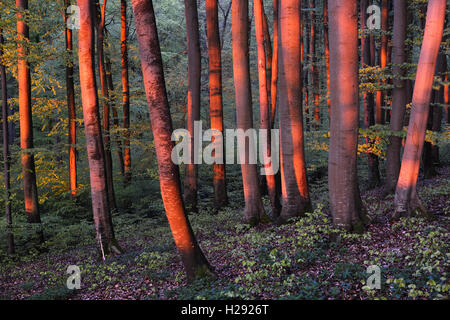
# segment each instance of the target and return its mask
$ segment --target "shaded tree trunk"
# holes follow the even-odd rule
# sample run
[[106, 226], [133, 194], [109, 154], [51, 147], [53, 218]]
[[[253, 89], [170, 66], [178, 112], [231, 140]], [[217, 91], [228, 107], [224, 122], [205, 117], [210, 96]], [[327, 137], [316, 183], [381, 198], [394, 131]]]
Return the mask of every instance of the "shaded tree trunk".
[[171, 140], [172, 130], [172, 123], [165, 84], [162, 60], [155, 18], [152, 1], [144, 0], [131, 0], [134, 14], [139, 46], [144, 83], [150, 115], [158, 164], [160, 179], [161, 193], [170, 227], [177, 247], [180, 252], [189, 282], [197, 277], [212, 272], [210, 266], [196, 240], [186, 215], [181, 194], [179, 171], [177, 166], [170, 160], [174, 144]]
[[41, 223], [37, 189], [35, 167], [34, 156], [31, 150], [34, 148], [33, 137], [32, 109], [31, 104], [31, 81], [26, 44], [29, 39], [29, 28], [24, 19], [24, 11], [28, 9], [28, 0], [16, 0], [16, 5], [18, 9], [17, 18], [18, 46], [18, 75], [19, 97], [20, 129], [20, 144], [22, 151], [21, 155], [23, 182], [24, 191], [25, 209], [27, 213], [27, 221], [30, 223]]
[[440, 43], [442, 38], [445, 16], [446, 0], [429, 0], [428, 5], [426, 23], [424, 36], [419, 59], [412, 101], [412, 106], [406, 141], [404, 149], [400, 172], [395, 194], [395, 212], [392, 218], [398, 218], [402, 216], [421, 215], [428, 215], [419, 200], [416, 189], [420, 163], [420, 157], [422, 153], [424, 142], [434, 74]]
[[[233, 66], [236, 106], [237, 128], [246, 131], [253, 128], [253, 119], [251, 93], [249, 55], [249, 25], [248, 8], [249, 4], [247, 0], [234, 0], [232, 6], [232, 28], [233, 50]], [[250, 154], [257, 155], [253, 145], [246, 136], [245, 149], [239, 152], [245, 152], [245, 159], [241, 165], [243, 181], [245, 202], [244, 217], [245, 222], [254, 225], [267, 220], [262, 201], [259, 187], [259, 183], [256, 164], [250, 164], [249, 161]]]
[[189, 146], [190, 160], [186, 167], [184, 185], [184, 200], [189, 211], [197, 212], [197, 192], [198, 188], [197, 181], [197, 166], [194, 162], [195, 155], [199, 151], [194, 147], [199, 143], [194, 143], [195, 138], [194, 133], [194, 122], [200, 120], [200, 106], [201, 84], [201, 56], [199, 38], [198, 15], [197, 0], [185, 0], [185, 10], [187, 37], [188, 63], [188, 112], [187, 128], [190, 135]]
[[282, 203], [282, 210], [278, 223], [286, 223], [290, 218], [302, 215], [311, 208], [306, 173], [304, 146], [302, 103], [301, 89], [302, 85], [302, 67], [300, 59], [301, 41], [299, 35], [301, 28], [301, 2], [293, 0], [280, 1], [279, 16], [279, 92], [280, 96], [279, 105], [280, 136], [281, 144], [281, 163]]
[[[402, 79], [405, 75], [404, 68], [401, 67], [406, 61], [405, 49], [406, 31], [406, 2], [403, 0], [394, 0], [394, 16], [393, 39], [393, 72], [394, 76], [393, 83], [394, 87], [393, 92], [392, 112], [390, 122], [390, 130], [395, 131], [400, 133], [403, 129], [404, 116], [406, 111], [407, 98], [406, 81]], [[400, 170], [401, 152], [402, 137], [392, 136], [389, 139], [390, 143], [387, 150], [386, 174], [385, 193], [392, 193], [394, 192]]]
[[[3, 162], [4, 168], [5, 208], [5, 212], [6, 222], [8, 230], [7, 234], [8, 248], [7, 250], [8, 254], [15, 254], [14, 238], [13, 234], [10, 230], [12, 226], [11, 204], [10, 199], [11, 199], [10, 182], [10, 162], [9, 139], [8, 108], [8, 95], [7, 90], [6, 67], [2, 64], [0, 59], [0, 67], [1, 85], [2, 89], [1, 93], [2, 107], [2, 113], [3, 145]], [[0, 57], [3, 57], [3, 44], [4, 46], [3, 30], [0, 28]]]
[[[380, 68], [386, 68], [387, 62], [387, 37], [386, 33], [388, 28], [388, 0], [381, 0], [381, 30], [383, 33], [381, 38], [380, 55]], [[385, 114], [385, 109], [382, 108], [385, 106], [385, 89], [379, 89], [376, 93], [376, 124], [385, 124], [386, 119]], [[386, 80], [384, 79], [379, 81], [379, 85], [386, 86]]]
[[363, 232], [366, 219], [359, 191], [357, 169], [358, 121], [359, 116], [358, 55], [358, 37], [357, 6], [356, 2], [343, 0], [328, 0], [330, 27], [329, 31], [330, 41], [330, 65], [331, 87], [331, 113], [330, 132], [329, 165], [328, 175], [331, 212], [334, 224], [347, 230], [357, 232]]
[[[221, 50], [219, 33], [218, 0], [206, 0], [207, 37], [209, 64], [209, 109], [211, 125], [211, 129], [220, 131], [223, 137], [224, 130], [223, 125], [222, 74]], [[225, 163], [213, 163], [214, 204], [216, 209], [220, 209], [228, 204], [228, 200], [226, 188], [226, 178]], [[224, 144], [218, 146], [222, 149], [218, 151], [224, 157], [225, 153]]]
[[118, 253], [122, 251], [115, 238], [110, 209], [110, 203], [108, 191], [105, 163], [105, 154], [99, 115], [97, 89], [95, 78], [95, 52], [94, 45], [95, 41], [94, 28], [94, 11], [95, 9], [93, 0], [78, 0], [77, 3], [80, 8], [79, 53], [80, 80], [84, 122], [90, 177], [93, 216], [97, 238], [103, 259], [107, 255]]
[[123, 117], [124, 139], [124, 172], [125, 182], [128, 183], [131, 181], [131, 159], [130, 136], [130, 98], [129, 85], [128, 62], [127, 33], [127, 0], [121, 0], [121, 31], [120, 35], [121, 43], [121, 58], [122, 80], [122, 95]]
[[319, 130], [320, 124], [319, 94], [319, 71], [316, 65], [316, 38], [315, 17], [316, 5], [315, 0], [309, 0], [310, 16], [311, 23], [310, 28], [310, 56], [311, 68], [312, 86], [311, 90], [314, 101], [314, 121], [313, 126], [314, 130]]

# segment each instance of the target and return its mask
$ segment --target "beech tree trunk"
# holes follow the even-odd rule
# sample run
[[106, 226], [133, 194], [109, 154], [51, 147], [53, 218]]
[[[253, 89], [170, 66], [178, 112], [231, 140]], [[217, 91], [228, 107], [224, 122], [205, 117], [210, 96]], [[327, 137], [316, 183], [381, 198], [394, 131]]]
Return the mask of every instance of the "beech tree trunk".
[[279, 92], [280, 96], [279, 103], [279, 109], [281, 156], [282, 211], [278, 223], [286, 223], [290, 218], [302, 215], [311, 208], [306, 173], [304, 150], [303, 117], [302, 110], [302, 96], [301, 92], [302, 86], [302, 67], [300, 59], [301, 40], [299, 36], [301, 28], [301, 2], [293, 0], [284, 0], [280, 2], [279, 15]]
[[185, 10], [187, 37], [188, 63], [188, 108], [187, 112], [188, 116], [187, 124], [187, 128], [191, 138], [189, 142], [190, 154], [190, 162], [186, 166], [184, 185], [184, 198], [187, 209], [197, 213], [197, 192], [198, 188], [197, 181], [197, 166], [194, 162], [194, 155], [199, 151], [195, 148], [194, 126], [194, 122], [200, 120], [200, 107], [201, 85], [201, 56], [199, 38], [197, 0], [185, 0]]
[[95, 78], [94, 19], [94, 1], [90, 0], [78, 0], [77, 3], [80, 9], [79, 52], [80, 81], [83, 109], [83, 113], [90, 177], [93, 216], [99, 248], [103, 258], [108, 255], [122, 252], [115, 238], [110, 209], [110, 201], [108, 195], [107, 182], [105, 164], [105, 157], [98, 105], [97, 88]]
[[122, 87], [123, 117], [124, 139], [124, 172], [125, 182], [128, 183], [131, 181], [131, 159], [130, 136], [130, 100], [129, 85], [128, 62], [127, 33], [127, 0], [121, 0], [121, 31], [120, 35], [121, 43], [121, 57], [122, 79]]
[[331, 105], [330, 94], [330, 71], [329, 67], [330, 63], [329, 48], [329, 36], [328, 31], [329, 33], [328, 20], [328, 4], [327, 0], [324, 0], [323, 6], [324, 28], [324, 45], [325, 61], [326, 75], [327, 101], [328, 113], [328, 117], [330, 117], [330, 109]]
[[[232, 25], [233, 59], [233, 66], [236, 106], [237, 128], [244, 131], [253, 128], [253, 119], [251, 93], [249, 55], [249, 27], [248, 8], [249, 4], [247, 0], [234, 0], [232, 4]], [[244, 221], [251, 225], [255, 225], [261, 222], [266, 222], [268, 218], [265, 213], [261, 197], [256, 164], [249, 164], [249, 154], [252, 153], [256, 155], [256, 151], [247, 137], [245, 147], [246, 160], [241, 165], [243, 180], [245, 202], [244, 217]], [[239, 151], [244, 153], [244, 150]]]
[[[5, 208], [5, 214], [6, 222], [8, 229], [7, 235], [8, 247], [7, 254], [14, 254], [15, 250], [13, 233], [11, 231], [12, 224], [11, 205], [10, 200], [11, 196], [10, 185], [10, 162], [9, 139], [8, 109], [8, 95], [7, 90], [6, 67], [2, 64], [0, 59], [0, 67], [1, 85], [2, 89], [1, 93], [2, 107], [2, 118], [3, 140], [3, 160], [4, 168]], [[0, 57], [4, 56], [2, 47], [4, 44], [3, 31], [4, 30], [0, 29]]]
[[[407, 24], [406, 26], [406, 2], [403, 0], [394, 0], [394, 15], [393, 38], [393, 72], [394, 76], [393, 83], [394, 87], [392, 101], [392, 112], [390, 122], [390, 130], [395, 131], [400, 133], [403, 129], [404, 115], [405, 115], [407, 100], [406, 81], [402, 79], [405, 74], [402, 64], [406, 63], [405, 45]], [[394, 192], [400, 170], [401, 151], [402, 137], [392, 136], [389, 138], [390, 142], [387, 151], [385, 193], [392, 193]]]
[[24, 11], [28, 9], [28, 0], [16, 0], [16, 5], [18, 9], [17, 18], [18, 46], [18, 75], [19, 97], [20, 129], [20, 144], [22, 151], [21, 156], [24, 193], [25, 209], [27, 213], [27, 221], [30, 223], [41, 223], [37, 189], [35, 167], [34, 156], [31, 150], [34, 148], [33, 137], [32, 109], [31, 104], [31, 81], [27, 49], [25, 44], [29, 39], [29, 28], [24, 19]]
[[[207, 43], [208, 47], [209, 67], [209, 111], [212, 130], [217, 130], [224, 134], [223, 121], [223, 108], [222, 85], [222, 71], [221, 48], [219, 32], [218, 0], [206, 0]], [[216, 209], [224, 208], [228, 203], [226, 185], [226, 172], [224, 163], [214, 163], [213, 166], [214, 205]], [[219, 151], [225, 158], [225, 149], [223, 143]]]
[[257, 45], [258, 63], [259, 85], [260, 109], [260, 129], [267, 130], [266, 151], [262, 153], [267, 157], [263, 160], [266, 164], [264, 167], [268, 193], [272, 209], [272, 214], [274, 217], [278, 217], [281, 207], [278, 199], [275, 173], [273, 171], [271, 167], [271, 136], [270, 132], [271, 128], [271, 116], [270, 97], [268, 88], [270, 87], [268, 80], [267, 74], [266, 74], [269, 62], [266, 58], [264, 35], [264, 20], [265, 18], [262, 0], [254, 0], [254, 6], [255, 26]]
[[[380, 58], [380, 68], [386, 68], [387, 62], [387, 35], [385, 34], [388, 30], [387, 31], [388, 25], [388, 0], [381, 0], [381, 30], [383, 33], [381, 38], [380, 55], [379, 60]], [[385, 124], [386, 117], [385, 116], [385, 109], [382, 108], [385, 106], [385, 89], [379, 89], [376, 93], [376, 124]], [[387, 81], [384, 79], [377, 84], [385, 86]]]
[[425, 31], [419, 59], [413, 95], [411, 112], [398, 182], [395, 194], [395, 212], [392, 218], [398, 218], [402, 216], [420, 215], [424, 215], [428, 216], [418, 197], [416, 189], [420, 163], [420, 159], [423, 148], [433, 81], [438, 53], [443, 31], [445, 16], [446, 0], [429, 0], [426, 19]]
[[329, 158], [329, 168], [328, 172], [331, 212], [334, 224], [349, 231], [359, 232], [363, 231], [366, 220], [358, 186], [357, 162], [358, 129], [359, 109], [358, 62], [358, 36], [357, 5], [355, 1], [339, 0], [328, 0], [330, 27], [329, 31], [330, 43], [331, 111]]
[[66, 28], [65, 29], [65, 34], [66, 50], [68, 54], [68, 60], [66, 63], [66, 90], [68, 114], [68, 119], [69, 125], [68, 125], [69, 163], [69, 176], [70, 192], [72, 199], [75, 199], [77, 194], [77, 167], [76, 163], [77, 159], [76, 145], [77, 141], [76, 136], [76, 111], [75, 102], [74, 79], [73, 43], [72, 30], [66, 27], [68, 18], [67, 13], [67, 9], [70, 5], [70, 0], [65, 0], [65, 9], [64, 20]]
[[274, 128], [276, 115], [277, 95], [278, 71], [278, 56], [279, 48], [278, 50], [279, 38], [279, 29], [278, 16], [279, 0], [273, 0], [273, 49], [271, 79], [271, 128]]
[[174, 144], [171, 140], [172, 130], [172, 124], [165, 84], [161, 53], [152, 1], [146, 0], [132, 0], [133, 9], [139, 46], [145, 91], [146, 92], [157, 157], [160, 180], [161, 193], [170, 227], [177, 247], [181, 255], [189, 282], [202, 275], [212, 273], [212, 269], [205, 257], [196, 240], [186, 215], [181, 194], [179, 169], [171, 160], [171, 155]]
[[311, 66], [312, 86], [311, 90], [314, 101], [314, 121], [313, 126], [314, 130], [319, 130], [320, 124], [319, 94], [319, 78], [318, 69], [316, 65], [316, 51], [315, 47], [316, 43], [315, 13], [316, 7], [315, 0], [309, 0], [310, 16], [311, 21], [310, 30], [310, 58]]

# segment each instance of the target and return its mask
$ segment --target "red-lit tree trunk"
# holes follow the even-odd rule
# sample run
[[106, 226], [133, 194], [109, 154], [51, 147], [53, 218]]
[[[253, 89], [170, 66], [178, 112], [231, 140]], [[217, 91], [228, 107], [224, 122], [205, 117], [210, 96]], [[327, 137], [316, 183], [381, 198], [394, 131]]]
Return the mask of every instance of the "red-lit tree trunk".
[[187, 128], [190, 135], [189, 145], [190, 157], [189, 162], [186, 166], [184, 185], [184, 198], [187, 208], [193, 212], [197, 212], [197, 192], [198, 188], [197, 181], [197, 166], [194, 162], [195, 154], [199, 151], [195, 149], [194, 122], [200, 120], [200, 107], [201, 85], [201, 55], [199, 38], [197, 0], [185, 0], [185, 10], [187, 37], [188, 63], [188, 95]]
[[357, 6], [356, 1], [338, 0], [328, 0], [330, 26], [329, 30], [330, 42], [331, 111], [329, 157], [329, 168], [328, 172], [331, 212], [334, 224], [349, 231], [360, 232], [364, 229], [365, 216], [358, 185], [357, 166], [358, 124], [359, 112], [358, 59], [358, 35]]
[[[249, 55], [249, 29], [248, 8], [249, 4], [247, 0], [234, 0], [232, 4], [232, 36], [233, 42], [233, 66], [236, 106], [236, 110], [237, 128], [244, 131], [253, 128], [253, 119], [251, 93]], [[256, 151], [246, 137], [245, 150], [239, 150], [246, 153], [245, 161], [241, 165], [243, 181], [245, 202], [244, 217], [245, 222], [251, 225], [255, 225], [262, 221], [265, 222], [266, 217], [259, 188], [259, 183], [256, 164], [249, 164], [249, 154]]]
[[323, 6], [324, 32], [324, 47], [325, 59], [326, 77], [327, 99], [328, 115], [329, 118], [330, 114], [330, 109], [331, 105], [330, 94], [330, 71], [329, 66], [330, 62], [329, 49], [329, 38], [328, 29], [329, 31], [328, 22], [328, 4], [327, 0], [324, 0]]
[[107, 182], [105, 166], [105, 157], [98, 105], [97, 87], [95, 80], [95, 55], [94, 42], [95, 38], [94, 31], [94, 11], [95, 9], [93, 0], [78, 0], [77, 3], [80, 9], [79, 52], [80, 83], [83, 109], [83, 113], [90, 177], [90, 184], [91, 190], [93, 215], [97, 238], [101, 252], [103, 257], [110, 254], [119, 253], [122, 251], [115, 238], [110, 209], [110, 202], [108, 197]]
[[[223, 109], [222, 86], [222, 72], [221, 49], [219, 31], [218, 4], [218, 0], [206, 0], [206, 11], [207, 37], [209, 64], [209, 110], [211, 125], [211, 129], [220, 131], [223, 137], [224, 130], [223, 125]], [[214, 204], [216, 209], [220, 209], [228, 204], [228, 200], [226, 188], [226, 172], [224, 163], [213, 163]], [[225, 158], [224, 144], [223, 143], [218, 147], [222, 149], [218, 151]]]
[[21, 155], [22, 169], [24, 193], [25, 209], [27, 213], [27, 221], [30, 223], [41, 223], [40, 215], [36, 179], [34, 156], [31, 151], [34, 147], [33, 138], [32, 110], [31, 105], [31, 81], [29, 64], [27, 60], [28, 54], [26, 44], [29, 39], [29, 28], [24, 19], [24, 11], [28, 9], [28, 0], [16, 0], [16, 5], [18, 9], [17, 16], [18, 48], [17, 54], [18, 56], [18, 75], [19, 97], [20, 129], [20, 144], [22, 151]]
[[299, 35], [301, 28], [301, 1], [289, 0], [280, 1], [279, 18], [279, 110], [281, 153], [282, 210], [278, 223], [286, 223], [288, 219], [302, 215], [311, 208], [306, 173], [304, 146], [302, 102], [302, 74], [300, 57], [301, 41]]
[[425, 31], [418, 64], [412, 102], [412, 106], [407, 135], [403, 155], [400, 172], [395, 194], [395, 212], [392, 218], [398, 218], [402, 216], [421, 215], [427, 215], [425, 208], [421, 205], [416, 189], [420, 163], [420, 158], [422, 153], [424, 142], [432, 88], [433, 80], [440, 43], [442, 38], [445, 16], [446, 0], [430, 0], [428, 3]]
[[124, 149], [124, 172], [125, 182], [128, 183], [131, 181], [131, 159], [130, 136], [130, 100], [129, 85], [128, 62], [127, 33], [127, 0], [121, 0], [121, 31], [120, 35], [121, 43], [121, 58], [122, 80], [122, 103], [123, 107]]
[[266, 157], [264, 160], [265, 165], [264, 167], [268, 193], [271, 204], [273, 216], [278, 217], [281, 207], [278, 199], [275, 173], [273, 171], [271, 165], [271, 136], [270, 132], [271, 128], [271, 118], [270, 95], [269, 90], [270, 86], [268, 80], [270, 79], [267, 75], [267, 69], [271, 62], [266, 58], [266, 54], [264, 36], [264, 23], [265, 17], [262, 0], [255, 0], [254, 3], [255, 28], [257, 44], [258, 63], [259, 85], [260, 109], [260, 130], [267, 130], [266, 149], [263, 153]]
[[172, 130], [172, 124], [165, 84], [162, 61], [152, 0], [131, 0], [134, 14], [140, 53], [144, 84], [146, 92], [158, 163], [160, 179], [161, 193], [170, 227], [177, 247], [181, 255], [189, 281], [203, 274], [211, 272], [211, 268], [196, 240], [186, 215], [181, 194], [179, 172], [178, 167], [170, 160], [174, 144], [171, 140]]
[[99, 22], [97, 20], [97, 55], [99, 72], [102, 102], [103, 137], [104, 141], [105, 163], [108, 195], [111, 209], [117, 209], [114, 188], [111, 148], [110, 129], [110, 100], [106, 74], [104, 49], [105, 17], [107, 0], [104, 0], [100, 10]]
[[8, 116], [8, 96], [7, 89], [6, 68], [1, 62], [1, 58], [3, 55], [3, 51], [2, 47], [4, 44], [3, 31], [4, 30], [0, 29], [0, 67], [1, 85], [2, 89], [1, 93], [2, 107], [2, 118], [3, 140], [3, 162], [4, 168], [5, 208], [5, 214], [6, 222], [8, 229], [7, 235], [8, 243], [8, 254], [14, 254], [15, 250], [13, 233], [9, 230], [12, 226], [11, 204], [10, 201], [11, 196], [10, 185], [10, 162], [9, 139]]
[[[381, 0], [381, 30], [383, 33], [381, 38], [380, 55], [380, 68], [386, 68], [387, 62], [387, 37], [386, 33], [388, 28], [388, 0]], [[382, 108], [385, 104], [385, 89], [379, 89], [376, 93], [376, 124], [385, 124], [385, 109]], [[378, 86], [386, 86], [386, 80], [384, 79], [378, 82]]]
[[279, 29], [278, 16], [279, 0], [273, 0], [273, 49], [271, 75], [271, 106], [271, 128], [274, 128], [276, 115], [277, 93], [278, 71], [278, 53]]
[[313, 100], [314, 106], [314, 122], [313, 124], [314, 130], [318, 130], [320, 126], [320, 121], [319, 98], [319, 73], [316, 63], [316, 47], [315, 49], [316, 41], [315, 14], [316, 7], [315, 0], [309, 0], [310, 16], [310, 56], [311, 68], [312, 86], [311, 90], [314, 101]]
[[68, 60], [66, 63], [66, 90], [68, 117], [68, 123], [69, 132], [68, 130], [69, 158], [69, 175], [70, 193], [73, 200], [77, 196], [77, 167], [76, 163], [77, 159], [76, 144], [76, 117], [75, 98], [74, 83], [73, 39], [72, 30], [67, 27], [67, 19], [68, 21], [67, 9], [70, 5], [70, 0], [65, 0], [65, 10], [64, 21], [66, 26], [65, 33], [65, 38], [66, 50], [68, 54]]
[[[405, 75], [403, 65], [406, 61], [405, 47], [406, 33], [406, 2], [403, 0], [394, 0], [394, 15], [393, 38], [393, 72], [394, 76], [393, 83], [394, 87], [393, 92], [392, 112], [390, 122], [390, 131], [402, 132], [403, 128], [404, 117], [406, 109], [407, 100], [406, 81], [401, 78]], [[394, 192], [400, 170], [401, 150], [402, 137], [392, 136], [389, 138], [390, 142], [387, 151], [385, 193], [392, 193]]]

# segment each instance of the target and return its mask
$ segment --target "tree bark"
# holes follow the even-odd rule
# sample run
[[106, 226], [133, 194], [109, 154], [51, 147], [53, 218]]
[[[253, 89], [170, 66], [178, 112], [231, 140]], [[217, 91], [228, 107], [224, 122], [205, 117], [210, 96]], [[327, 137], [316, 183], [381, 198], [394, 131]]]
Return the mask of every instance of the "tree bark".
[[20, 144], [22, 151], [21, 155], [22, 169], [25, 204], [25, 209], [28, 215], [27, 220], [30, 223], [41, 223], [37, 189], [35, 167], [34, 156], [31, 150], [34, 148], [33, 137], [32, 109], [31, 104], [31, 81], [29, 64], [27, 60], [28, 54], [25, 43], [29, 40], [29, 28], [24, 19], [24, 11], [28, 9], [28, 0], [16, 0], [16, 5], [18, 9], [17, 18], [18, 46], [18, 75], [19, 97], [20, 129]]
[[278, 50], [279, 38], [279, 29], [278, 16], [279, 0], [273, 0], [273, 49], [271, 79], [271, 128], [274, 128], [276, 115], [277, 95], [278, 71], [278, 56], [279, 48]]
[[[394, 15], [393, 38], [393, 71], [394, 77], [393, 82], [394, 86], [393, 93], [392, 112], [390, 122], [390, 130], [400, 133], [403, 129], [403, 124], [407, 101], [406, 81], [402, 79], [405, 75], [404, 68], [401, 67], [406, 61], [405, 49], [406, 31], [406, 2], [403, 0], [394, 0]], [[400, 170], [401, 149], [402, 137], [392, 136], [389, 138], [390, 142], [387, 151], [385, 193], [392, 193], [394, 192]]]
[[[209, 64], [209, 111], [212, 130], [218, 130], [223, 135], [224, 131], [223, 124], [223, 108], [222, 85], [222, 71], [221, 50], [219, 33], [218, 0], [206, 0], [207, 37]], [[228, 203], [226, 187], [226, 172], [224, 163], [214, 163], [213, 166], [214, 205], [216, 209], [224, 208]], [[224, 144], [222, 143], [218, 152], [224, 157], [225, 153]]]
[[[388, 28], [388, 0], [381, 0], [381, 30], [383, 33], [381, 38], [380, 55], [380, 68], [386, 68], [387, 62], [387, 37], [386, 33]], [[385, 114], [385, 109], [382, 108], [385, 106], [385, 94], [386, 94], [384, 89], [379, 89], [376, 93], [376, 124], [385, 124], [386, 119]], [[377, 84], [384, 86], [386, 85], [386, 80], [384, 79]]]
[[343, 0], [328, 0], [330, 24], [329, 34], [330, 42], [331, 109], [329, 163], [329, 188], [331, 211], [334, 224], [349, 231], [362, 232], [366, 221], [364, 210], [360, 196], [358, 184], [357, 164], [358, 127], [359, 109], [358, 62], [358, 35], [357, 6], [356, 2]]
[[[11, 207], [10, 174], [10, 161], [9, 138], [8, 108], [8, 94], [7, 90], [6, 67], [2, 64], [0, 59], [0, 71], [2, 91], [1, 90], [2, 110], [3, 148], [4, 179], [5, 197], [5, 216], [8, 230], [7, 234], [8, 244], [7, 254], [15, 254], [14, 237], [12, 231], [11, 233], [12, 221]], [[4, 46], [3, 30], [0, 28], [0, 57], [3, 57], [3, 44]]]
[[316, 65], [316, 38], [315, 17], [315, 13], [316, 7], [315, 0], [309, 0], [310, 16], [311, 23], [310, 28], [310, 57], [311, 67], [312, 87], [311, 89], [314, 100], [314, 120], [313, 127], [315, 131], [319, 130], [320, 124], [319, 94], [319, 78], [318, 69]]
[[330, 71], [329, 67], [330, 63], [329, 48], [329, 36], [328, 31], [329, 33], [328, 20], [328, 4], [327, 0], [324, 0], [323, 6], [324, 26], [324, 47], [325, 59], [326, 75], [327, 101], [328, 113], [328, 117], [330, 117], [331, 100], [330, 99]]
[[392, 218], [398, 218], [402, 216], [420, 215], [424, 215], [428, 216], [425, 209], [421, 204], [416, 191], [416, 186], [418, 177], [420, 162], [420, 158], [423, 148], [433, 81], [438, 53], [443, 32], [445, 16], [446, 0], [429, 0], [428, 5], [424, 37], [421, 49], [414, 88], [411, 113], [408, 127], [408, 131], [404, 149], [400, 172], [395, 194], [395, 212]]
[[301, 28], [301, 7], [299, 1], [292, 0], [280, 1], [279, 16], [279, 25], [280, 29], [279, 38], [279, 91], [280, 95], [279, 106], [280, 135], [281, 145], [281, 162], [282, 210], [278, 223], [286, 223], [290, 218], [302, 215], [311, 208], [306, 173], [304, 146], [302, 102], [301, 90], [302, 86], [302, 67], [300, 57], [301, 40], [299, 35]]
[[93, 215], [97, 238], [103, 258], [108, 255], [122, 252], [115, 238], [110, 209], [110, 202], [108, 196], [107, 182], [105, 166], [105, 157], [98, 105], [97, 87], [95, 80], [95, 54], [94, 43], [95, 39], [94, 30], [94, 2], [91, 0], [78, 0], [77, 3], [80, 8], [79, 52], [80, 83], [83, 108], [83, 115], [85, 130], [90, 177]]
[[122, 95], [123, 117], [124, 139], [124, 172], [125, 182], [128, 183], [131, 181], [131, 159], [130, 136], [130, 98], [129, 85], [128, 62], [127, 33], [127, 0], [121, 0], [121, 31], [120, 35], [121, 43], [121, 58], [122, 80]]
[[[237, 128], [246, 131], [253, 128], [253, 119], [251, 93], [249, 55], [249, 38], [248, 34], [249, 28], [248, 7], [249, 5], [247, 0], [234, 0], [232, 6], [232, 28], [233, 50], [233, 66], [236, 106]], [[245, 145], [245, 150], [239, 150], [246, 153], [246, 159], [241, 165], [243, 180], [245, 202], [244, 217], [245, 222], [251, 225], [255, 225], [261, 222], [266, 222], [267, 218], [263, 206], [259, 188], [259, 183], [256, 164], [249, 164], [249, 153], [256, 155], [256, 151], [250, 142], [246, 141]]]

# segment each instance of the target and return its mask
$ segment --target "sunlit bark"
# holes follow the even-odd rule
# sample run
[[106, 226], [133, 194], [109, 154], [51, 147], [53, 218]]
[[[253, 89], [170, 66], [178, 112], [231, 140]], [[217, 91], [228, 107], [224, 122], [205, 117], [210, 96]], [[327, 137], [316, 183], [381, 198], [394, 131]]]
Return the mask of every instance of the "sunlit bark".
[[395, 212], [392, 218], [398, 218], [402, 216], [420, 215], [426, 214], [426, 210], [421, 204], [417, 194], [416, 187], [418, 177], [420, 162], [420, 158], [423, 148], [429, 108], [434, 74], [440, 43], [442, 38], [445, 15], [446, 0], [429, 0], [428, 5], [424, 37], [421, 49], [414, 88], [411, 113], [408, 128], [408, 132], [404, 149], [400, 172], [395, 194]]
[[272, 57], [271, 80], [271, 111], [271, 128], [273, 128], [275, 123], [276, 114], [277, 96], [278, 69], [278, 43], [279, 33], [278, 14], [279, 0], [273, 0], [273, 53]]
[[121, 0], [121, 30], [120, 34], [121, 44], [121, 59], [122, 81], [122, 98], [123, 112], [124, 144], [124, 172], [125, 182], [129, 183], [131, 180], [131, 159], [130, 136], [130, 99], [129, 84], [128, 61], [127, 32], [127, 0]]

